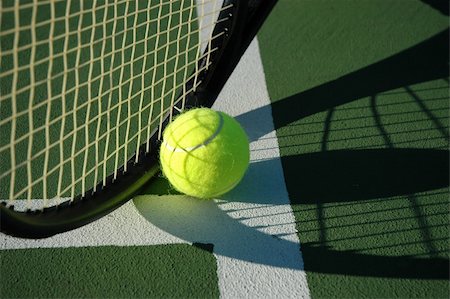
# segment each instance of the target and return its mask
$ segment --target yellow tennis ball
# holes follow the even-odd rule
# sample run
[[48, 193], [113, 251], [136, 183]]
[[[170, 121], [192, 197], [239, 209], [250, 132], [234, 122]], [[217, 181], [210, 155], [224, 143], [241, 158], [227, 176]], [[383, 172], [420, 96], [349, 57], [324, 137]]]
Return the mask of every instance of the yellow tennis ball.
[[238, 122], [227, 114], [206, 108], [197, 108], [186, 112], [177, 117], [173, 122], [168, 125], [163, 134], [163, 141], [160, 151], [160, 161], [163, 173], [176, 190], [191, 196], [207, 199], [219, 196], [229, 191], [237, 185], [244, 175], [249, 165], [249, 142], [246, 134]]

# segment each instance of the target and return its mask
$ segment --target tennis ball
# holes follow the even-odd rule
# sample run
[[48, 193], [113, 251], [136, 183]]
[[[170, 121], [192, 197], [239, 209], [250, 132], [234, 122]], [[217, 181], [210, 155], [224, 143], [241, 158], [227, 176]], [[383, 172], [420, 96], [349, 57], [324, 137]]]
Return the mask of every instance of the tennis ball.
[[227, 114], [206, 108], [198, 108], [187, 111], [176, 118], [164, 129], [163, 140], [160, 151], [160, 161], [163, 173], [177, 191], [195, 197], [206, 199], [217, 197], [229, 191], [237, 185], [244, 175], [249, 164], [249, 141], [244, 131], [238, 122]]

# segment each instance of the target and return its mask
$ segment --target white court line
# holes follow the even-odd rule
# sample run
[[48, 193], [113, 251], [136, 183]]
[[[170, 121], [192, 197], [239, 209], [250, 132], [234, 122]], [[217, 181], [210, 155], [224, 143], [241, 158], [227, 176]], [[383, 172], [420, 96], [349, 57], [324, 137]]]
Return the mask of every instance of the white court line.
[[[127, 246], [188, 243], [201, 242], [214, 244], [214, 254], [217, 260], [220, 293], [222, 298], [309, 298], [309, 291], [306, 280], [295, 223], [286, 188], [280, 159], [277, 140], [273, 125], [266, 84], [257, 41], [254, 40], [223, 90], [214, 108], [235, 116], [243, 125], [250, 137], [262, 136], [251, 142], [251, 166], [240, 185], [220, 200], [210, 201], [189, 199], [183, 196], [164, 196], [142, 195], [110, 214], [95, 222], [73, 231], [40, 240], [26, 240], [0, 235], [0, 249], [27, 248], [102, 246], [109, 245]], [[256, 116], [252, 116], [251, 111], [263, 107]]]
[[[226, 201], [219, 206], [231, 219], [240, 219], [241, 226], [235, 233], [238, 248], [228, 248], [234, 245], [226, 242], [216, 243], [213, 251], [217, 252], [219, 284], [221, 295], [228, 298], [309, 298], [310, 296], [303, 265], [294, 217], [287, 192], [281, 163], [277, 137], [274, 129], [269, 97], [257, 39], [255, 39], [247, 50], [213, 107], [237, 117], [246, 130], [251, 140], [251, 166], [243, 182], [234, 190], [225, 196]], [[220, 254], [221, 250], [230, 252], [241, 250], [242, 259], [230, 254]], [[253, 136], [261, 136], [253, 142]], [[258, 113], [251, 113], [258, 108]]]

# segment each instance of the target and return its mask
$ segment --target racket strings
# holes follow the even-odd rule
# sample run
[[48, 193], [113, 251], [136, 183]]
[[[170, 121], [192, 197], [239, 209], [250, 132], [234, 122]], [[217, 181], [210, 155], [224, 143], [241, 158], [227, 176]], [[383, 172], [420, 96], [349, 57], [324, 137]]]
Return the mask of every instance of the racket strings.
[[[61, 137], [61, 139], [49, 145], [33, 155], [32, 159], [28, 159], [19, 164], [15, 165], [18, 167], [22, 167], [35, 158], [45, 155], [46, 152], [54, 147], [59, 146], [65, 141], [76, 135], [78, 131], [84, 130], [88, 127], [88, 123], [83, 123], [82, 125], [78, 126], [76, 130], [72, 131]], [[7, 145], [1, 150], [5, 150], [27, 139], [28, 138], [33, 138], [34, 135], [40, 131], [48, 128], [44, 126], [34, 130], [34, 134], [29, 134], [22, 136], [16, 140], [14, 142], [12, 146]], [[109, 135], [112, 131], [112, 129], [102, 132], [102, 135], [96, 135], [96, 138], [92, 141], [86, 144], [88, 147], [94, 145]], [[142, 115], [139, 111], [135, 111], [127, 118], [123, 119], [119, 122], [118, 127], [122, 126], [132, 118]], [[101, 119], [102, 114], [110, 113], [110, 110], [107, 110], [89, 120], [94, 121]], [[14, 171], [11, 169], [0, 175], [0, 179], [10, 175]], [[138, 137], [140, 132], [141, 133], [148, 128], [147, 127], [141, 129], [138, 133], [131, 137], [127, 140], [131, 140]], [[141, 110], [150, 108], [154, 103], [150, 102], [143, 106]], [[161, 115], [165, 115], [171, 111], [172, 107], [168, 106]], [[172, 103], [175, 105], [184, 100], [182, 96]], [[159, 122], [159, 118], [150, 119], [150, 126], [156, 122]], [[186, 94], [194, 91], [199, 84], [198, 82], [197, 86], [191, 88], [186, 91]], [[199, 69], [199, 71], [205, 71], [210, 64], [208, 64]], [[84, 150], [83, 149], [74, 153], [75, 156], [82, 154]], [[182, 83], [175, 86], [175, 88], [180, 88], [186, 85]], [[193, 74], [189, 77], [187, 77], [188, 81], [194, 78], [196, 74]], [[118, 103], [111, 109], [119, 108]], [[61, 117], [60, 120], [64, 122], [65, 117]], [[125, 145], [123, 144], [118, 147], [122, 149]], [[67, 116], [73, 114], [68, 112]], [[57, 121], [53, 121], [52, 123], [57, 123]], [[69, 160], [65, 160], [66, 163]]]
[[[19, 206], [34, 209], [56, 205], [63, 201], [72, 200], [78, 195], [85, 196], [86, 192], [101, 183], [105, 185], [110, 174], [116, 179], [120, 169], [127, 172], [127, 162], [132, 156], [138, 163], [140, 146], [146, 142], [146, 152], [152, 150], [148, 141], [153, 134], [160, 136], [163, 122], [172, 112], [174, 105], [184, 107], [185, 98], [201, 84], [201, 75], [210, 65], [212, 56], [218, 49], [212, 47], [210, 42], [225, 33], [212, 34], [215, 24], [225, 20], [218, 20], [219, 12], [232, 8], [213, 1], [174, 0], [170, 1], [35, 1], [27, 3], [16, 1], [1, 1], [0, 17], [0, 199], [17, 206], [14, 199], [28, 199], [26, 205], [22, 200]], [[38, 206], [31, 199], [40, 198]]]
[[[71, 68], [66, 69], [62, 72], [40, 80], [35, 82], [31, 85], [20, 88], [22, 89], [15, 90], [15, 94], [18, 95], [33, 90], [40, 85], [47, 84], [53, 80], [66, 79], [68, 73], [73, 72], [88, 66], [93, 63], [104, 63], [104, 58], [122, 52], [123, 48], [102, 56], [94, 58], [92, 61], [85, 62]], [[93, 82], [98, 80], [101, 82], [102, 77], [108, 76], [118, 71], [126, 66], [131, 66], [133, 62], [138, 62], [145, 59], [145, 55], [136, 57], [133, 61], [126, 62], [122, 65], [116, 66], [96, 77], [93, 77], [91, 81], [80, 83], [79, 87], [87, 87]], [[194, 49], [198, 48], [195, 45], [195, 47], [182, 50], [179, 55], [168, 57], [166, 61], [161, 61], [144, 72], [151, 72], [158, 68], [163, 66], [167, 63], [178, 58], [183, 54], [187, 54]], [[19, 67], [17, 70], [12, 70], [0, 73], [0, 77], [6, 77], [10, 75], [24, 71], [31, 67], [36, 67], [51, 60], [46, 60], [44, 61], [31, 64], [33, 65]], [[154, 50], [155, 53], [162, 50], [169, 46], [176, 44], [178, 46], [180, 39], [171, 41]], [[223, 32], [218, 35], [212, 37], [208, 40], [201, 40], [201, 46], [205, 46], [209, 42], [219, 37], [223, 34]], [[36, 110], [46, 105], [46, 102], [38, 102], [33, 105], [32, 109]], [[201, 31], [211, 28], [214, 24], [208, 24], [210, 25], [190, 32], [197, 34]], [[0, 120], [0, 125], [3, 125], [8, 122], [11, 122], [13, 116]], [[0, 95], [0, 102], [10, 98], [9, 94], [4, 95]], [[28, 111], [20, 111], [14, 116], [17, 117], [22, 116], [28, 113]], [[58, 100], [61, 95], [56, 95], [53, 97], [49, 97], [48, 100], [51, 101]], [[67, 58], [67, 56], [61, 54], [52, 56], [53, 60], [60, 57]], [[140, 75], [137, 74], [123, 82], [128, 83]], [[68, 93], [74, 92], [77, 87], [73, 87], [65, 91]], [[146, 38], [137, 43], [147, 42], [153, 38]], [[82, 108], [90, 103], [88, 102], [82, 104], [77, 108]], [[126, 46], [124, 49], [132, 49], [132, 46]], [[155, 83], [162, 82], [164, 78], [162, 78]], [[223, 21], [225, 19], [219, 19], [216, 23]], [[190, 25], [187, 21], [184, 25]], [[70, 51], [63, 51], [66, 53], [70, 53]], [[188, 36], [182, 38], [189, 38], [189, 34]], [[30, 76], [33, 72], [29, 72]], [[99, 96], [103, 96], [106, 94], [102, 94]]]

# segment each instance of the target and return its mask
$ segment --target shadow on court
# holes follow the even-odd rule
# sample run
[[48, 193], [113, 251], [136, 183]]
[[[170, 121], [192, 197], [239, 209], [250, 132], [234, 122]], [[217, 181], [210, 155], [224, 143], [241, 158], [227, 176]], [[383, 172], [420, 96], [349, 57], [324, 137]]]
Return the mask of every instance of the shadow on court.
[[[426, 221], [435, 217], [447, 217], [447, 209], [437, 213], [422, 214], [422, 210], [426, 211], [447, 204], [440, 202], [414, 202], [414, 194], [449, 187], [449, 152], [445, 150], [395, 149], [375, 149], [371, 150], [349, 150], [322, 152], [282, 157], [282, 161], [290, 198], [295, 211], [310, 210], [304, 214], [311, 217], [297, 222], [300, 234], [317, 235], [316, 242], [301, 242], [301, 250], [305, 259], [305, 270], [320, 273], [353, 275], [358, 276], [427, 279], [447, 279], [449, 275], [448, 261], [436, 247], [434, 242], [442, 242], [446, 240], [433, 237], [429, 231], [437, 226]], [[226, 197], [234, 200], [247, 202], [253, 199], [255, 203], [270, 204], [274, 199], [271, 195], [272, 183], [267, 175], [273, 167], [275, 160], [266, 160], [253, 163], [242, 183]], [[366, 251], [391, 250], [399, 246], [411, 246], [416, 254], [400, 256], [370, 254]], [[344, 241], [363, 246], [362, 250], [340, 250], [335, 248]], [[398, 235], [409, 234], [416, 236], [407, 242], [399, 243]], [[335, 239], [329, 237], [329, 230], [340, 231], [346, 236]], [[399, 196], [404, 198], [399, 200], [402, 204], [386, 209], [386, 202], [398, 200]], [[341, 205], [340, 215], [327, 215], [337, 204]], [[361, 232], [357, 228], [370, 226], [377, 227], [382, 227]], [[387, 236], [388, 242], [377, 244], [376, 240]], [[428, 258], [418, 257], [424, 252], [419, 248], [425, 248]], [[360, 205], [360, 210], [352, 210], [354, 205]], [[405, 228], [397, 227], [404, 222]], [[389, 233], [394, 235], [390, 241]], [[391, 215], [384, 219], [384, 214]], [[266, 196], [257, 196], [262, 193]]]
[[[353, 276], [443, 280], [449, 277], [448, 260], [434, 243], [447, 241], [433, 235], [432, 229], [443, 224], [436, 224], [434, 215], [442, 219], [448, 213], [447, 202], [427, 202], [417, 198], [416, 194], [449, 187], [449, 150], [395, 148], [391, 136], [383, 125], [377, 103], [377, 94], [402, 87], [417, 104], [437, 132], [448, 142], [447, 128], [408, 86], [439, 79], [449, 80], [448, 29], [431, 38], [393, 56], [334, 80], [260, 108], [247, 112], [236, 117], [246, 130], [252, 142], [274, 130], [263, 116], [273, 110], [275, 130], [317, 113], [328, 111], [319, 145], [320, 152], [281, 157], [290, 199], [295, 213], [301, 212], [305, 217], [297, 221], [306, 271], [320, 273], [353, 275]], [[232, 214], [240, 211], [225, 210], [227, 201], [269, 205], [277, 202], [279, 183], [284, 178], [273, 178], [272, 169], [279, 160], [270, 159], [253, 162], [242, 182], [233, 190], [222, 198], [224, 203], [191, 201], [171, 196], [148, 201], [142, 196], [134, 200], [136, 207], [147, 220], [162, 229], [185, 240], [213, 244], [215, 253], [237, 259], [279, 267], [302, 269], [304, 264], [284, 259], [281, 252], [274, 252], [275, 248], [285, 249], [287, 253], [298, 244], [283, 239], [284, 235], [270, 235], [259, 231], [279, 224], [262, 224], [258, 226], [247, 226], [245, 221], [251, 221], [255, 218], [233, 218]], [[381, 149], [348, 149], [333, 151], [328, 150], [329, 135], [335, 107], [366, 97], [370, 97], [371, 117], [385, 148]], [[377, 229], [361, 232], [361, 227], [376, 226], [387, 222], [389, 230]], [[392, 254], [393, 249], [412, 246], [408, 254]], [[156, 189], [163, 190], [162, 196], [170, 189], [164, 180], [160, 180]], [[360, 245], [365, 248], [349, 249], [341, 246], [342, 242]], [[338, 205], [345, 211], [340, 215], [327, 215]], [[445, 210], [436, 214], [429, 213], [428, 209], [436, 210], [436, 206], [445, 206]], [[258, 242], [271, 245], [273, 250], [262, 250]], [[154, 186], [141, 194], [157, 193]], [[345, 228], [350, 226], [360, 228], [357, 233]], [[391, 219], [378, 219], [379, 215], [391, 215]], [[392, 202], [398, 205], [387, 208], [385, 202]], [[342, 219], [348, 222], [332, 223], [334, 219]], [[398, 235], [405, 235], [407, 240], [399, 241]], [[245, 246], [246, 240], [252, 240], [251, 245]], [[389, 234], [397, 236], [392, 239]]]
[[[285, 175], [286, 185], [296, 187], [289, 189], [291, 203], [299, 204], [332, 203], [358, 201], [406, 195], [443, 188], [449, 186], [449, 151], [443, 150], [423, 149], [370, 149], [368, 150], [350, 150], [330, 151], [304, 154], [293, 156], [285, 156], [281, 158]], [[248, 175], [244, 179], [245, 183], [238, 186], [232, 192], [234, 199], [244, 202], [257, 198], [258, 203], [272, 203], [270, 196], [264, 198], [267, 202], [260, 202], [261, 197], [256, 196], [262, 188], [266, 194], [270, 194], [270, 188], [277, 188], [263, 178], [271, 178], [265, 173], [269, 173], [275, 160], [266, 160], [251, 164]]]
[[[249, 211], [250, 218], [233, 216], [243, 211], [226, 209], [227, 202], [243, 202], [259, 204], [252, 209], [258, 209], [259, 205], [266, 206], [276, 201], [274, 197], [279, 195], [276, 184], [270, 174], [277, 159], [253, 162], [241, 183], [218, 202], [191, 199], [177, 194], [163, 177], [156, 179], [142, 194], [157, 194], [162, 196], [148, 198], [140, 195], [134, 199], [134, 204], [144, 218], [166, 232], [190, 242], [214, 244], [214, 253], [240, 260], [277, 267], [303, 270], [303, 262], [298, 262], [299, 257], [286, 256], [283, 252], [291, 252], [298, 244], [285, 239], [281, 235], [264, 233], [260, 230], [279, 225], [278, 223], [266, 223], [259, 226], [246, 225], [257, 213]], [[343, 203], [350, 206], [361, 200], [413, 193], [448, 186], [448, 151], [430, 150], [398, 150], [392, 151], [376, 150], [356, 152], [349, 151], [322, 153], [290, 157], [288, 163], [292, 167], [286, 171], [298, 171], [297, 167], [303, 167], [306, 173], [319, 169], [325, 169], [324, 165], [333, 160], [337, 162], [334, 167], [339, 172], [334, 175], [327, 174], [324, 178], [320, 172], [296, 182], [299, 194], [290, 194], [295, 209], [311, 209], [318, 202], [304, 202], [298, 199], [314, 198], [330, 204], [338, 203], [344, 198], [351, 198], [354, 202]], [[388, 256], [373, 254], [357, 250], [338, 250], [332, 245], [339, 240], [330, 240], [324, 235], [324, 242], [301, 242], [301, 250], [307, 261], [304, 267], [308, 271], [331, 274], [341, 274], [357, 276], [442, 280], [448, 277], [448, 259], [439, 256], [423, 257], [419, 255], [403, 256]], [[386, 168], [379, 165], [379, 159], [385, 156], [400, 161]], [[395, 180], [400, 185], [394, 191], [390, 189], [389, 179], [395, 176], [404, 177]], [[416, 165], [417, 170], [412, 174], [401, 168], [405, 164]], [[359, 243], [359, 238], [374, 237], [368, 233], [362, 236], [348, 236], [344, 237]], [[439, 167], [434, 175], [427, 177], [425, 171], [432, 166]], [[364, 177], [362, 170], [368, 166], [373, 172], [372, 177]], [[368, 193], [363, 190], [367, 184], [372, 185], [372, 191]], [[304, 222], [317, 223], [320, 219], [304, 219]], [[376, 176], [379, 185], [374, 187], [371, 181]], [[372, 199], [375, 206], [384, 199]], [[351, 183], [357, 177], [360, 187]], [[320, 233], [320, 224], [318, 229], [313, 229], [313, 234]], [[415, 185], [412, 180], [422, 180], [420, 184]], [[346, 171], [342, 171], [342, 165], [348, 166]], [[374, 221], [363, 225], [377, 225]], [[386, 171], [391, 172], [391, 176], [385, 177]], [[411, 243], [421, 243], [412, 239]], [[376, 250], [376, 247], [364, 249]], [[368, 216], [374, 211], [367, 211]], [[349, 213], [345, 218], [353, 216]]]
[[[317, 142], [318, 152], [285, 156], [281, 158], [290, 199], [295, 212], [304, 217], [297, 223], [306, 270], [317, 273], [338, 274], [372, 277], [431, 279], [446, 280], [449, 276], [447, 251], [442, 251], [442, 247], [448, 240], [445, 220], [448, 216], [448, 200], [444, 200], [447, 191], [437, 190], [449, 187], [449, 151], [440, 149], [397, 148], [392, 135], [383, 123], [377, 94], [401, 88], [416, 105], [427, 120], [427, 129], [448, 145], [449, 138], [448, 127], [410, 86], [435, 80], [443, 80], [448, 90], [449, 62], [449, 30], [447, 29], [434, 36], [397, 54], [331, 81], [272, 103], [271, 107], [267, 106], [239, 115], [237, 118], [247, 130], [251, 141], [256, 140], [270, 132], [270, 126], [266, 126], [261, 116], [272, 110], [275, 129], [279, 129], [319, 113], [326, 112], [321, 139]], [[369, 97], [369, 104], [371, 127], [382, 142], [381, 149], [355, 149], [329, 150], [331, 127], [336, 107]], [[230, 196], [233, 200], [271, 204], [271, 182], [265, 179], [276, 160], [266, 160], [253, 163], [249, 170], [249, 174]], [[437, 1], [423, 1], [444, 13], [448, 13], [447, 6], [437, 5]], [[408, 125], [409, 134], [414, 136], [414, 121]], [[422, 198], [420, 192], [436, 193]]]
[[304, 118], [362, 98], [372, 96], [382, 92], [423, 82], [449, 77], [449, 31], [448, 29], [408, 49], [378, 62], [329, 82], [272, 103], [271, 107], [267, 106], [239, 115], [236, 119], [247, 128], [250, 139], [255, 140], [268, 133], [264, 121], [260, 116], [265, 114], [264, 110], [272, 109], [273, 115], [282, 115], [282, 117], [274, 117], [274, 125], [277, 129]]
[[427, 4], [433, 8], [437, 10], [444, 15], [449, 16], [449, 3], [448, 1], [436, 0], [420, 0], [424, 3]]
[[303, 255], [308, 257], [307, 261], [311, 260], [314, 261], [306, 265], [306, 270], [321, 273], [349, 275], [371, 277], [381, 277], [411, 279], [447, 279], [449, 275], [448, 264], [448, 259], [440, 258], [419, 258], [408, 256], [387, 256], [364, 254], [352, 251], [332, 250], [334, 249], [309, 243], [302, 243], [301, 246]]

